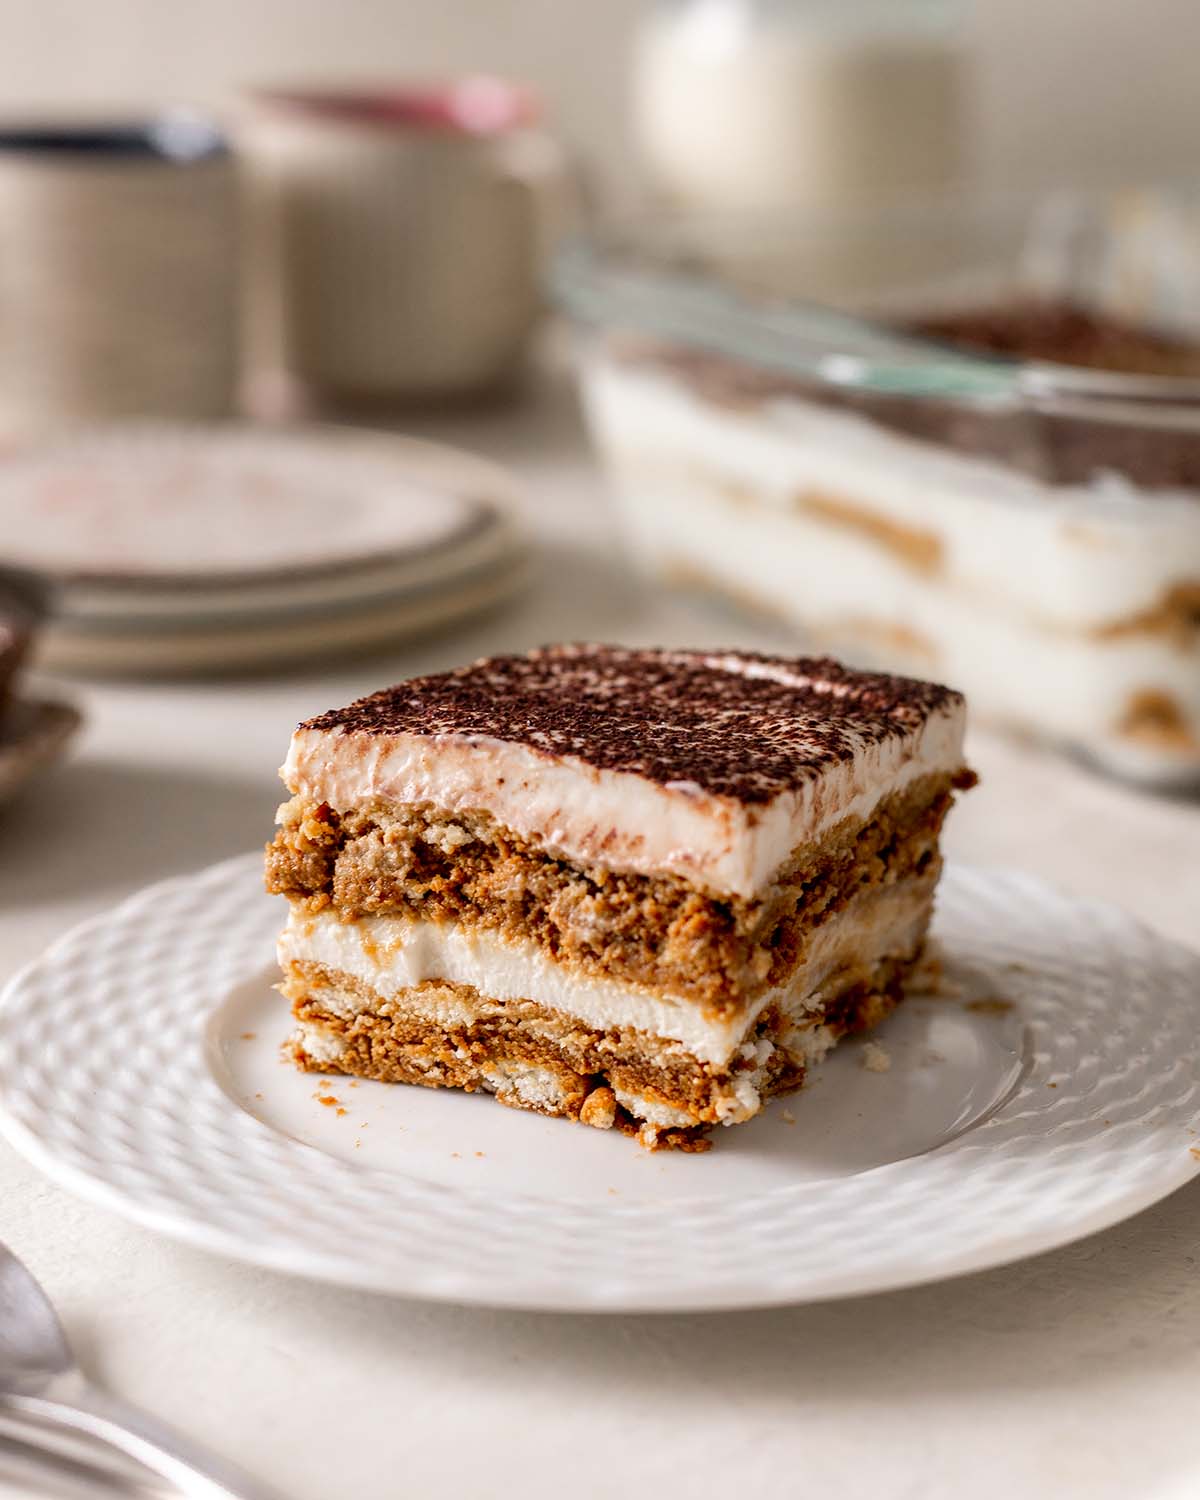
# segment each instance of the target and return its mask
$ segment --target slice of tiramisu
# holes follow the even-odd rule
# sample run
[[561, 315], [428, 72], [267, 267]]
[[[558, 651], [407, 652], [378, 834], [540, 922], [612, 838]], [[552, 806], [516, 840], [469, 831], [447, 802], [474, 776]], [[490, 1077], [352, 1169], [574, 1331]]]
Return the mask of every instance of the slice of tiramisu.
[[964, 700], [951, 690], [914, 680], [853, 672], [829, 660], [569, 645], [490, 660], [399, 685], [300, 725], [282, 774], [291, 792], [267, 857], [268, 886], [292, 903], [278, 952], [297, 1023], [293, 1054], [301, 1067], [398, 1082], [488, 1091], [509, 1105], [635, 1132], [646, 1146], [696, 1146], [711, 1125], [749, 1120], [768, 1095], [795, 1088], [842, 1034], [872, 1026], [892, 1009], [925, 936], [940, 868], [938, 834], [955, 789], [972, 783], [962, 759]]

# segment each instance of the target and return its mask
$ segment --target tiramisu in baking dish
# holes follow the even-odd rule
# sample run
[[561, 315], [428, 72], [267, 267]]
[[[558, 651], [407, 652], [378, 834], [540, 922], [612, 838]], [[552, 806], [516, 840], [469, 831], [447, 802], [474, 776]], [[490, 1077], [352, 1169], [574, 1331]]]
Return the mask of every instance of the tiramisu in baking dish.
[[[765, 293], [713, 272], [681, 231], [668, 250], [649, 240], [576, 247], [559, 265], [562, 300], [595, 333], [582, 350], [583, 393], [591, 430], [610, 471], [629, 539], [641, 564], [660, 579], [713, 591], [796, 624], [804, 639], [863, 663], [935, 677], [967, 692], [979, 717], [1019, 727], [1152, 783], [1200, 782], [1200, 335], [1105, 306], [1100, 291], [1150, 284], [1108, 258], [1109, 279], [1090, 304], [1062, 287], [1005, 285], [1003, 257], [977, 225], [951, 221], [921, 249], [882, 239], [790, 263], [778, 245]], [[821, 305], [776, 291], [785, 282], [800, 290], [839, 277], [843, 295]], [[990, 274], [971, 280], [975, 256]]]
[[916, 680], [848, 671], [830, 660], [565, 645], [410, 681], [300, 725], [282, 773], [291, 793], [267, 856], [267, 884], [291, 903], [278, 951], [297, 1028], [292, 1048], [298, 1065], [387, 1081], [492, 1093], [504, 1104], [636, 1134], [644, 1145], [696, 1148], [712, 1126], [750, 1120], [768, 1096], [794, 1088], [844, 1033], [870, 1028], [893, 1008], [924, 940], [940, 870], [938, 835], [955, 790], [974, 780], [963, 764], [964, 700], [955, 692]]

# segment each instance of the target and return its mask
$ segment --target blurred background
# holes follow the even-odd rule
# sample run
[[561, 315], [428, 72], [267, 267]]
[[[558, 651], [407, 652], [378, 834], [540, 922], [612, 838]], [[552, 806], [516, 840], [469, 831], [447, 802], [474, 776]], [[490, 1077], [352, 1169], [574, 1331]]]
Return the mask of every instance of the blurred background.
[[[1196, 886], [1160, 878], [1194, 836], [1200, 758], [1200, 94], [1194, 84], [1200, 9], [1185, 0], [614, 0], [602, 6], [536, 0], [326, 1], [0, 3], [0, 696], [0, 797], [10, 798], [73, 743], [78, 757], [46, 785], [82, 792], [98, 756], [130, 805], [159, 760], [250, 779], [259, 806], [291, 722], [392, 679], [556, 637], [821, 650], [953, 682], [969, 691], [990, 790], [960, 822], [964, 854], [1027, 863], [1094, 895], [1109, 891], [1107, 855], [1077, 838], [1123, 840], [1129, 818], [1149, 851], [1119, 895], [1178, 931], [1190, 928]], [[247, 842], [245, 804], [210, 840], [213, 856]], [[241, 724], [236, 748], [196, 734], [214, 711]], [[146, 876], [188, 861], [183, 839], [144, 864]], [[1026, 819], [1035, 785], [1055, 807], [1053, 828]]]
[[[1, 5], [0, 97], [9, 109], [178, 103], [227, 104], [245, 85], [313, 76], [409, 76], [483, 70], [524, 77], [541, 92], [568, 138], [594, 162], [608, 193], [624, 198], [637, 180], [627, 96], [630, 46], [644, 6], [637, 0], [566, 6], [553, 0], [463, 0], [432, 6], [413, 0], [342, 0], [334, 27], [322, 0], [216, 0], [199, 8], [182, 0], [107, 0], [91, 6], [60, 0], [34, 6], [6, 0]], [[1200, 11], [1188, 0], [978, 0], [964, 18], [973, 71], [971, 110], [977, 126], [973, 148], [980, 177], [989, 182], [1063, 181], [1078, 174], [1171, 175], [1194, 171], [1200, 112], [1193, 60], [1200, 45]]]

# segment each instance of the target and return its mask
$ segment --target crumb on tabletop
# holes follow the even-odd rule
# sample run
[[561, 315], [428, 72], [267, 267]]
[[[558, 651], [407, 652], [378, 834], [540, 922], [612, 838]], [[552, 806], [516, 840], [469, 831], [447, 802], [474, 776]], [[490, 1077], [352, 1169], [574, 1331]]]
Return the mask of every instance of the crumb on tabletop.
[[876, 1041], [870, 1040], [863, 1044], [861, 1063], [868, 1072], [883, 1073], [890, 1070], [892, 1061], [889, 1053]]
[[252, 1031], [247, 1031], [240, 1034], [240, 1039], [244, 1041], [254, 1041], [257, 1037], [257, 1033]]
[[788, 1125], [794, 1125], [796, 1122], [795, 1116], [790, 1109], [785, 1108], [781, 1112], [780, 1116], [783, 1122]]
[[1193, 1146], [1188, 1148], [1190, 1153], [1195, 1159], [1200, 1160], [1200, 1147]]
[[477, 1150], [473, 1153], [476, 1158], [485, 1158], [485, 1152]]
[[337, 1096], [332, 1094], [324, 1094], [318, 1093], [315, 1097], [319, 1103], [326, 1107], [336, 1107], [339, 1103]]
[[338, 1117], [344, 1117], [347, 1113], [346, 1108], [339, 1105], [335, 1112]]

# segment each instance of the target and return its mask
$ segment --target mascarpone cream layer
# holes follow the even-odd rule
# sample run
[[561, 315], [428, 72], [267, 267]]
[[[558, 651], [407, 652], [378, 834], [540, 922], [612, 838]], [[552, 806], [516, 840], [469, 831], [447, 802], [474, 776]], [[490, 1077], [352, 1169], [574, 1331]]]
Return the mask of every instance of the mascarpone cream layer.
[[[675, 875], [719, 893], [750, 897], [766, 885], [797, 846], [817, 839], [846, 817], [868, 817], [882, 800], [924, 774], [955, 772], [963, 763], [964, 706], [953, 701], [910, 733], [873, 743], [863, 738], [851, 760], [833, 765], [767, 803], [750, 805], [708, 792], [694, 782], [656, 783], [635, 774], [600, 770], [576, 758], [542, 755], [522, 745], [478, 735], [433, 736], [299, 729], [280, 774], [291, 791], [343, 811], [367, 803], [432, 804], [451, 813], [485, 811], [529, 841], [571, 861], [646, 875]], [[774, 665], [723, 656], [711, 658], [721, 669], [808, 683]], [[829, 683], [830, 696], [846, 689]]]
[[419, 1011], [441, 1025], [468, 1025], [496, 1002], [527, 1000], [575, 1018], [592, 1030], [633, 1029], [679, 1044], [699, 1061], [723, 1066], [731, 1058], [761, 1010], [775, 1001], [786, 1014], [802, 1015], [820, 1003], [820, 987], [838, 968], [911, 949], [927, 918], [934, 883], [924, 879], [866, 895], [823, 924], [813, 936], [807, 959], [785, 986], [765, 992], [748, 1009], [730, 1017], [708, 1017], [696, 1002], [618, 981], [591, 976], [557, 962], [534, 944], [515, 944], [478, 928], [392, 916], [367, 917], [348, 923], [329, 910], [312, 916], [294, 907], [277, 946], [281, 967], [293, 961], [314, 963], [361, 981], [385, 999], [432, 979], [468, 986], [479, 992], [480, 1002], [415, 997]]

